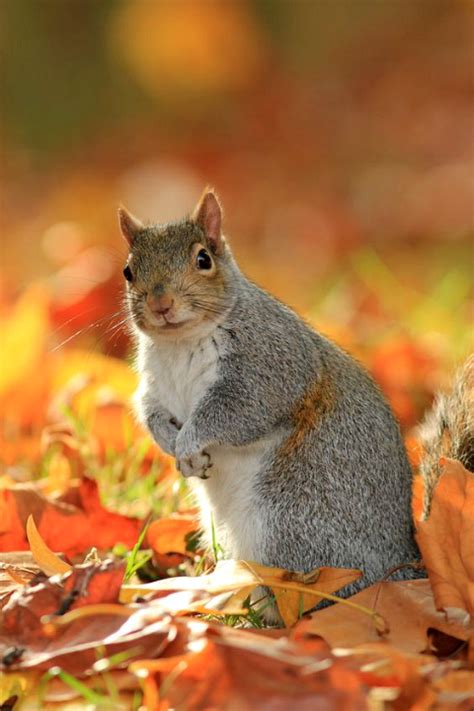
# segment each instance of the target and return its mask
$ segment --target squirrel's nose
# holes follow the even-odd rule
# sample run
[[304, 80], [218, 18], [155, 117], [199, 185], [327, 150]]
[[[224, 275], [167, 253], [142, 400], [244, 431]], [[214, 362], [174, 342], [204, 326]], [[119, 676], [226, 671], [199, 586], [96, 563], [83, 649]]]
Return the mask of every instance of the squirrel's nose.
[[172, 296], [168, 294], [166, 294], [159, 296], [155, 296], [150, 293], [147, 297], [147, 303], [151, 311], [156, 314], [163, 315], [167, 314], [173, 306], [174, 300]]

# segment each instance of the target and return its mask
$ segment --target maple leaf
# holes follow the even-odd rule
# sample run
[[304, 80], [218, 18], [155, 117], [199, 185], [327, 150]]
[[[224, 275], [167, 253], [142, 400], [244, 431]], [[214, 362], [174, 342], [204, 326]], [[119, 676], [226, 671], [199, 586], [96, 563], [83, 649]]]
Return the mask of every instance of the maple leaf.
[[[375, 610], [383, 617], [387, 624], [387, 630], [382, 637], [386, 643], [399, 650], [410, 654], [423, 652], [429, 646], [429, 629], [435, 629], [447, 635], [465, 641], [469, 638], [470, 630], [461, 625], [446, 621], [444, 613], [437, 611], [430, 583], [426, 578], [408, 581], [382, 581], [367, 588], [353, 596], [350, 601]], [[337, 604], [312, 613], [308, 625], [306, 620], [296, 625], [293, 632], [297, 635], [301, 625], [307, 624], [306, 629], [315, 635], [320, 635], [333, 647], [347, 646], [349, 639], [351, 647], [379, 641], [380, 635], [368, 617], [360, 614], [354, 607]]]
[[[137, 586], [128, 586], [122, 592], [122, 599], [129, 599], [132, 594], [141, 595], [154, 592], [185, 590], [201, 590], [213, 594], [228, 592], [235, 593], [228, 601], [228, 605], [238, 607], [249, 594], [258, 587], [269, 587], [276, 596], [279, 611], [286, 625], [291, 626], [300, 617], [302, 608], [316, 605], [323, 599], [339, 600], [331, 593], [357, 579], [361, 574], [359, 570], [331, 568], [316, 569], [309, 574], [293, 573], [283, 569], [263, 566], [251, 561], [224, 560], [218, 562], [213, 572], [203, 576], [171, 578]], [[360, 606], [358, 611], [368, 613], [376, 626], [384, 628], [383, 622], [378, 615]], [[352, 605], [347, 601], [341, 601], [345, 604]], [[281, 608], [279, 601], [281, 595]]]
[[310, 651], [300, 643], [283, 639], [271, 639], [246, 630], [236, 630], [222, 626], [196, 624], [183, 620], [176, 622], [179, 628], [186, 624], [188, 639], [185, 648], [177, 656], [169, 656], [172, 646], [168, 647], [166, 657], [155, 660], [145, 660], [132, 663], [129, 669], [147, 681], [144, 685], [146, 708], [159, 708], [158, 699], [168, 704], [162, 708], [174, 708], [180, 711], [199, 711], [204, 708], [250, 710], [255, 709], [288, 709], [338, 708], [353, 711], [364, 708], [363, 691], [357, 673], [343, 660], [338, 660], [322, 639]]
[[424, 521], [416, 521], [416, 538], [433, 590], [437, 609], [446, 611], [447, 615], [467, 622], [470, 616], [474, 616], [474, 474], [468, 471], [459, 461], [447, 459], [441, 463], [442, 473], [434, 490], [429, 517]]
[[0, 493], [0, 511], [5, 511], [7, 526], [0, 526], [0, 551], [23, 550], [29, 548], [26, 536], [26, 524], [29, 516], [33, 515], [40, 535], [48, 547], [70, 556], [84, 553], [94, 546], [105, 550], [113, 547], [118, 541], [131, 548], [137, 540], [141, 525], [140, 521], [109, 511], [101, 504], [96, 481], [84, 477], [76, 487], [71, 487], [65, 496], [74, 494], [74, 504], [45, 497], [35, 485], [16, 485]]
[[62, 576], [56, 575], [49, 579], [40, 573], [30, 584], [13, 593], [3, 609], [0, 641], [9, 639], [17, 643], [26, 644], [37, 649], [47, 645], [47, 637], [44, 633], [42, 618], [46, 615], [64, 615], [67, 611], [98, 602], [115, 602], [118, 598], [124, 574], [124, 562], [107, 560], [97, 564], [88, 563], [76, 566]]
[[182, 563], [191, 552], [187, 548], [189, 536], [195, 533], [199, 530], [199, 525], [195, 517], [190, 515], [174, 514], [169, 517], [162, 518], [152, 522], [147, 530], [146, 537], [147, 544], [153, 551], [153, 561], [160, 569], [167, 569], [176, 567]]

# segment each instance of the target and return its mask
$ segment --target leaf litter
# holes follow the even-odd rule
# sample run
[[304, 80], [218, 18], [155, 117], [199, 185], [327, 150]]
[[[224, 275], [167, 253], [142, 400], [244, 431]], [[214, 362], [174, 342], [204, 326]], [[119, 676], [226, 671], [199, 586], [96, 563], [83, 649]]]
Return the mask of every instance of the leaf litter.
[[[416, 531], [428, 579], [400, 582], [382, 581], [347, 599], [311, 612], [321, 600], [336, 600], [345, 586], [358, 579], [364, 571], [323, 568], [305, 574], [268, 568], [249, 561], [219, 560], [218, 540], [213, 551], [202, 550], [197, 537], [199, 525], [170, 459], [156, 450], [130, 418], [128, 400], [135, 386], [134, 376], [121, 361], [76, 349], [48, 355], [45, 348], [49, 294], [32, 288], [22, 299], [8, 324], [12, 354], [20, 337], [33, 345], [22, 363], [10, 356], [11, 368], [0, 381], [0, 397], [9, 439], [2, 439], [5, 473], [0, 476], [0, 654], [1, 660], [0, 705], [18, 711], [42, 708], [187, 709], [386, 709], [470, 709], [474, 708], [473, 545], [473, 474], [454, 461], [445, 461], [427, 521], [420, 520], [421, 482], [415, 477], [414, 508]], [[406, 343], [402, 349], [395, 343], [388, 358], [382, 346], [371, 359], [392, 400], [401, 397], [401, 384], [388, 379], [387, 361], [402, 357], [417, 378], [421, 349]], [[269, 629], [250, 594], [264, 587], [275, 599], [283, 626]], [[39, 383], [26, 394], [20, 384], [26, 379]], [[416, 466], [416, 441], [409, 446]]]

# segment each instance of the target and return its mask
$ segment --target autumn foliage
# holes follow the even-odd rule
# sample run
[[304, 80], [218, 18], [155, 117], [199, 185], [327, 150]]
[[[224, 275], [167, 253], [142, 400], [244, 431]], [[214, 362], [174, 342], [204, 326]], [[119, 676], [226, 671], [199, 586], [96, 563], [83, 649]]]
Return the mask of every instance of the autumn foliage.
[[[445, 461], [428, 520], [420, 521], [420, 479], [415, 479], [414, 508], [417, 537], [429, 580], [390, 583], [389, 578], [349, 599], [303, 617], [322, 600], [337, 600], [337, 592], [361, 576], [364, 571], [321, 568], [308, 574], [265, 568], [253, 562], [219, 561], [220, 549], [203, 551], [198, 538], [199, 523], [171, 459], [161, 454], [135, 422], [129, 407], [136, 381], [128, 365], [115, 358], [70, 346], [51, 353], [46, 343], [54, 306], [46, 290], [35, 286], [25, 292], [3, 320], [10, 365], [0, 380], [5, 443], [0, 497], [1, 601], [2, 609], [3, 701], [17, 696], [21, 705], [37, 697], [53, 709], [67, 702], [105, 704], [111, 693], [127, 708], [138, 690], [146, 709], [257, 708], [267, 703], [329, 704], [331, 708], [360, 708], [376, 697], [398, 708], [431, 709], [453, 702], [468, 709], [474, 682], [472, 625], [474, 572], [472, 568], [473, 475], [455, 461]], [[368, 361], [397, 408], [401, 382], [414, 381], [435, 364], [417, 343], [382, 344]], [[251, 592], [267, 588], [275, 597], [283, 630], [258, 629], [266, 622], [248, 605]], [[31, 345], [22, 360], [12, 357], [22, 338]], [[413, 435], [408, 443], [414, 466], [421, 455]], [[397, 364], [400, 378], [394, 379], [393, 366]]]
[[[422, 516], [423, 484], [417, 473], [422, 452], [415, 427], [472, 347], [472, 157], [467, 149], [472, 132], [470, 5], [462, 1], [449, 3], [323, 3], [191, 2], [29, 3], [5, 3], [2, 136], [7, 160], [2, 163], [2, 270], [0, 296], [0, 708], [10, 711], [98, 708], [156, 711], [238, 711], [298, 709], [429, 711], [474, 709], [474, 475], [457, 460], [444, 460], [428, 518]], [[414, 470], [413, 515], [424, 578], [400, 582], [388, 571], [385, 579], [345, 600], [337, 596], [364, 571], [323, 567], [307, 573], [267, 568], [253, 561], [224, 560], [218, 539], [204, 549], [194, 503], [171, 458], [162, 453], [133, 418], [131, 400], [137, 383], [122, 296], [121, 272], [127, 254], [116, 227], [116, 207], [122, 202], [141, 215], [161, 222], [184, 215], [207, 183], [215, 184], [229, 209], [224, 226], [244, 270], [364, 363], [384, 391], [399, 419]], [[274, 598], [278, 625], [272, 627], [251, 594], [264, 606]]]

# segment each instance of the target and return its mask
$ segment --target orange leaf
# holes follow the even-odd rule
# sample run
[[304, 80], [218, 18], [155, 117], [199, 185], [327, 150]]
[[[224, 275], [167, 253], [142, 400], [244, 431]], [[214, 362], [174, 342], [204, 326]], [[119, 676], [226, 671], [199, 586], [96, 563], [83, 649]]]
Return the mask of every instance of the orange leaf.
[[207, 633], [189, 641], [188, 648], [195, 654], [180, 655], [155, 662], [137, 662], [131, 669], [136, 673], [148, 671], [156, 674], [162, 700], [169, 702], [171, 708], [199, 711], [204, 708], [221, 709], [315, 709], [322, 708], [355, 710], [365, 707], [357, 671], [351, 669], [345, 661], [335, 658], [326, 644], [321, 639], [310, 655], [304, 647], [284, 639], [270, 639], [246, 630], [238, 630], [218, 625], [210, 626]]
[[416, 536], [434, 593], [437, 609], [443, 610], [452, 616], [460, 611], [474, 615], [474, 474], [470, 472], [458, 461], [446, 459], [442, 465], [442, 473], [434, 490], [429, 517], [426, 521], [418, 521]]
[[[432, 628], [463, 640], [468, 639], [468, 632], [464, 627], [447, 622], [444, 615], [436, 610], [431, 588], [427, 578], [409, 581], [386, 581], [374, 584], [354, 596], [350, 600], [365, 607], [374, 609], [386, 620], [388, 629], [384, 636], [384, 641], [394, 648], [410, 654], [421, 653], [427, 648], [428, 642], [427, 629]], [[317, 611], [312, 614], [309, 622], [305, 620], [297, 624], [291, 635], [297, 635], [304, 623], [313, 635], [320, 635], [333, 647], [356, 647], [362, 644], [380, 641], [380, 637], [370, 619], [353, 608], [339, 604]]]
[[65, 573], [71, 569], [71, 566], [65, 562], [49, 549], [41, 537], [35, 524], [33, 516], [29, 515], [27, 522], [26, 531], [32, 554], [36, 562], [42, 571], [48, 576]]
[[0, 493], [0, 551], [23, 550], [28, 547], [25, 530], [28, 517], [31, 513], [36, 521], [39, 535], [47, 547], [54, 551], [60, 551], [69, 556], [85, 553], [93, 546], [103, 550], [111, 548], [119, 541], [131, 549], [136, 542], [141, 528], [141, 521], [108, 510], [101, 504], [96, 482], [90, 479], [84, 478], [77, 488], [71, 487], [67, 493], [67, 499], [73, 500], [73, 504], [45, 497], [34, 485], [18, 485]]
[[155, 521], [150, 524], [146, 536], [148, 544], [155, 552], [161, 555], [163, 554], [178, 553], [184, 555], [188, 553], [186, 545], [186, 536], [197, 531], [199, 527], [198, 523], [194, 517], [186, 515], [175, 514], [167, 518], [163, 518]]
[[[304, 575], [291, 574], [283, 577], [282, 581], [286, 579], [295, 583], [299, 582], [314, 591], [325, 593], [333, 593], [360, 578], [362, 574], [360, 570], [322, 567], [314, 571], [313, 577], [309, 574]], [[321, 600], [314, 596], [289, 589], [276, 591], [276, 598], [278, 609], [286, 627], [290, 627], [296, 623], [303, 613], [318, 604]]]
[[12, 492], [8, 490], [0, 491], [0, 552], [10, 552], [24, 550], [28, 550], [28, 545], [25, 530], [14, 499]]

